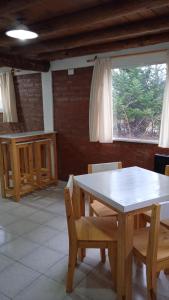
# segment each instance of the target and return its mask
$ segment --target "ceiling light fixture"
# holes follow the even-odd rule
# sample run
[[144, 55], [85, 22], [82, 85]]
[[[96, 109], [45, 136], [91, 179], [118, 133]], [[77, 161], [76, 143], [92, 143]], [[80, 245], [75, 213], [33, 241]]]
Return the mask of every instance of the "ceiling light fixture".
[[38, 34], [29, 30], [27, 26], [23, 25], [19, 25], [15, 28], [7, 31], [6, 32], [5, 34], [10, 37], [19, 39], [21, 40], [34, 39], [38, 37]]

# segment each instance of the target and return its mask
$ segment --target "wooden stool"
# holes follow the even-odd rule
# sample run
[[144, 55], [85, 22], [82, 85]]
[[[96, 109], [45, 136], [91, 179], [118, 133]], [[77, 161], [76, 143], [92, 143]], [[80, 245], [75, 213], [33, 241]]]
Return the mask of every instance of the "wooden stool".
[[28, 142], [26, 143], [18, 143], [16, 144], [17, 164], [17, 169], [18, 169], [17, 173], [17, 177], [13, 175], [13, 171], [12, 174], [13, 180], [15, 181], [14, 184], [15, 194], [16, 200], [20, 200], [20, 195], [30, 192], [34, 190], [33, 171], [33, 152], [32, 143]]
[[5, 190], [13, 187], [12, 182], [12, 170], [10, 160], [10, 151], [9, 144], [4, 142], [4, 143], [1, 144], [1, 156], [3, 167], [3, 174], [0, 175], [3, 177], [4, 185], [2, 193], [2, 196], [5, 197]]
[[4, 198], [12, 197], [19, 201], [20, 197], [25, 194], [52, 183], [57, 183], [57, 158], [56, 135], [54, 132], [45, 132], [41, 131], [39, 132], [31, 132], [2, 135], [0, 137], [0, 173], [1, 193]]
[[20, 143], [16, 144], [16, 145], [19, 158], [19, 166], [17, 167], [20, 167], [20, 176], [21, 184], [24, 184], [29, 183], [33, 185], [33, 147], [32, 143]]
[[52, 182], [52, 177], [51, 162], [52, 158], [51, 147], [51, 140], [47, 139], [49, 140], [44, 140], [36, 141], [34, 144], [34, 155], [35, 169], [36, 179], [36, 183], [38, 186], [39, 187], [43, 187], [43, 186]]
[[27, 143], [16, 143], [16, 147], [13, 149], [10, 144], [6, 143], [1, 143], [1, 156], [2, 172], [1, 176], [3, 176], [2, 195], [4, 197], [9, 197], [13, 195], [17, 202], [22, 194], [30, 192], [34, 190], [33, 185], [33, 160], [32, 143]]

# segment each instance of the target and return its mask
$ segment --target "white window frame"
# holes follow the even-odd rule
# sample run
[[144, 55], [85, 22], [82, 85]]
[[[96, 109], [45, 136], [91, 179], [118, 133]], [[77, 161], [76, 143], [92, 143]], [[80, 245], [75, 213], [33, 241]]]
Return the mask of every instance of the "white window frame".
[[[148, 65], [162, 64], [166, 63], [167, 59], [166, 58], [166, 52], [164, 51], [165, 52], [143, 54], [139, 54], [128, 56], [115, 57], [114, 59], [112, 56], [112, 69], [136, 67]], [[158, 144], [159, 141], [157, 140], [146, 140], [142, 139], [122, 138], [114, 138], [113, 136], [113, 141], [124, 142], [138, 143], [151, 144]]]

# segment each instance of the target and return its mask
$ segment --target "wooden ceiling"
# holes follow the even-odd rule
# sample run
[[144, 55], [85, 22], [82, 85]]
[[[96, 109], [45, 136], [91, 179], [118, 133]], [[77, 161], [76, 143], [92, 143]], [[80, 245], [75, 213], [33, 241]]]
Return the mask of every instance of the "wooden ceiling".
[[[164, 42], [169, 42], [169, 0], [116, 0], [112, 1], [108, 0], [64, 0], [60, 1], [48, 0], [10, 0], [0, 1], [0, 66], [7, 66], [44, 71], [49, 70], [49, 61], [51, 60], [82, 55], [137, 47], [156, 44]], [[15, 26], [19, 22], [28, 25], [30, 29], [38, 33], [39, 37], [37, 39], [29, 41], [20, 41], [6, 36], [5, 31]]]

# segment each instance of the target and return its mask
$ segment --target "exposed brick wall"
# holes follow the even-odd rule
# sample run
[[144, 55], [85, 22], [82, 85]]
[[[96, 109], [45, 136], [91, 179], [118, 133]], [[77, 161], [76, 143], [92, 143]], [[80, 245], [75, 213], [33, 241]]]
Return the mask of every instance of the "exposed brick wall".
[[3, 123], [3, 113], [0, 113], [0, 134], [9, 133], [18, 132], [23, 131], [23, 127], [21, 123], [20, 122], [18, 123]]
[[55, 129], [59, 131], [58, 139], [59, 155], [59, 179], [67, 179], [69, 174], [81, 174], [87, 172], [87, 163], [94, 163], [122, 160], [124, 167], [135, 165], [149, 169], [153, 169], [154, 157], [154, 153], [165, 153], [169, 154], [169, 150], [163, 149], [151, 144], [130, 143], [124, 142], [115, 142], [111, 144], [91, 143], [89, 141], [88, 116], [89, 106], [89, 98], [92, 73], [92, 67], [88, 68], [76, 69], [74, 76], [68, 76], [67, 71], [57, 71], [53, 72], [54, 111], [54, 117]]
[[41, 76], [39, 72], [35, 74], [23, 75], [15, 76], [14, 81], [16, 94], [17, 106], [18, 115], [19, 121], [22, 125], [24, 129], [24, 131], [43, 130], [43, 110], [42, 95]]
[[14, 83], [16, 95], [16, 100], [19, 123], [3, 123], [3, 116], [0, 112], [0, 134], [4, 133], [8, 133], [26, 131], [39, 130], [43, 130], [43, 112], [42, 95], [41, 78], [40, 73], [38, 74], [19, 75], [14, 77]]

